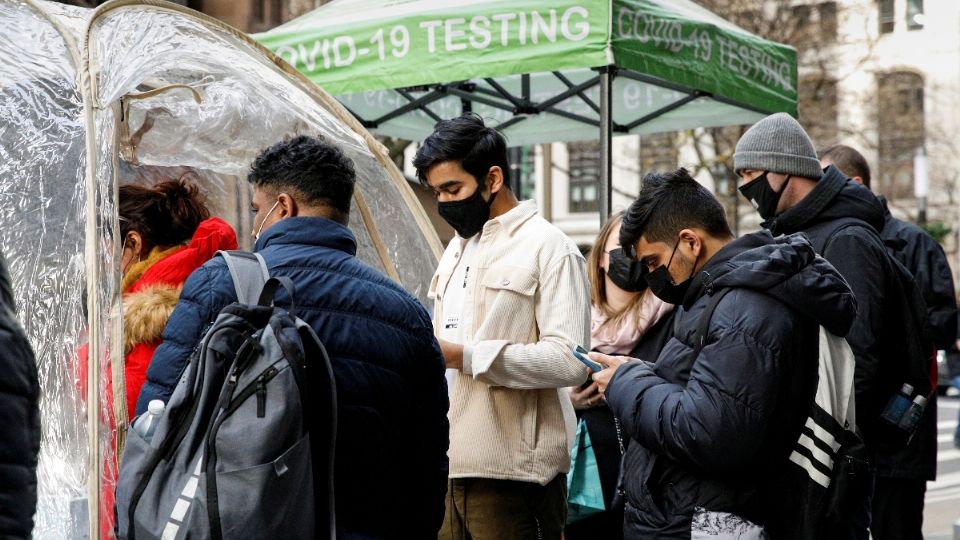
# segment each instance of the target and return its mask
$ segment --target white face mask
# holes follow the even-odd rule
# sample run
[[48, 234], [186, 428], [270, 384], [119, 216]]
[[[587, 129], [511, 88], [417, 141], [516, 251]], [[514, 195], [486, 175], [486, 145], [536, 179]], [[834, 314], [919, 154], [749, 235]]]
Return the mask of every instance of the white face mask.
[[266, 221], [279, 204], [280, 203], [279, 198], [265, 216], [261, 222], [260, 226], [259, 226], [254, 234], [255, 241], [259, 240], [260, 234], [263, 228]]

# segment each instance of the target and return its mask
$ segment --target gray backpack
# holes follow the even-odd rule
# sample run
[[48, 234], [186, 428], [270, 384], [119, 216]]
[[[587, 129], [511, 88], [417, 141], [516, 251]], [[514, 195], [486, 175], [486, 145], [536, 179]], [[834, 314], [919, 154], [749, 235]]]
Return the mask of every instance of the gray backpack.
[[[293, 283], [287, 278], [270, 278], [261, 256], [237, 251], [219, 253], [227, 262], [239, 301], [224, 308], [202, 338], [168, 403], [150, 442], [131, 429], [121, 461], [116, 493], [117, 535], [119, 539], [254, 538], [334, 538], [333, 469], [336, 423], [335, 386], [329, 356], [311, 327], [296, 317]], [[280, 286], [288, 290], [290, 309], [273, 308], [273, 298]]]

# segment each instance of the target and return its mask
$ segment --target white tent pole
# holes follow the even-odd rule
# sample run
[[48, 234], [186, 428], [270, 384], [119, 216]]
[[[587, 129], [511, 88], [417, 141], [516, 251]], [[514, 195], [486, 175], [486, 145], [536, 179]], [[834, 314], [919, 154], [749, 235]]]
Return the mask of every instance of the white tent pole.
[[612, 101], [611, 97], [613, 73], [611, 67], [605, 67], [600, 72], [600, 145], [599, 203], [600, 223], [602, 227], [610, 214], [611, 204], [612, 160], [612, 127], [611, 123], [612, 117]]
[[92, 19], [87, 22], [80, 46], [81, 61], [78, 67], [78, 87], [82, 96], [84, 116], [86, 127], [86, 189], [84, 250], [88, 316], [88, 355], [87, 406], [88, 444], [88, 539], [100, 538], [99, 510], [100, 506], [100, 475], [102, 467], [99, 433], [100, 419], [100, 375], [99, 366], [101, 359], [101, 305], [99, 294], [101, 276], [98, 252], [98, 218], [99, 210], [97, 172], [99, 154], [96, 139], [96, 126], [94, 108], [94, 79], [91, 74], [89, 42]]

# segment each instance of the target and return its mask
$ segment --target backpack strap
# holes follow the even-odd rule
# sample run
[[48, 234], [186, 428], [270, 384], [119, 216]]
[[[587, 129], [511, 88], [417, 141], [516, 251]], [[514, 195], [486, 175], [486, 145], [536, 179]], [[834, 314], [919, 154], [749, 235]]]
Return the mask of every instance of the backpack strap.
[[851, 227], [859, 227], [866, 228], [872, 231], [879, 237], [879, 232], [867, 222], [855, 217], [846, 217], [838, 220], [823, 223], [822, 227], [832, 227], [833, 229], [821, 242], [815, 243], [811, 240], [813, 246], [815, 251], [822, 256], [826, 249], [840, 232]]
[[717, 306], [726, 294], [730, 292], [733, 288], [724, 288], [714, 294], [701, 315], [700, 320], [700, 324], [694, 336], [694, 359], [698, 356], [704, 347], [709, 328], [710, 321]]
[[221, 250], [216, 253], [223, 257], [228, 267], [239, 303], [244, 304], [257, 304], [264, 284], [271, 278], [263, 257], [257, 253], [235, 250], [229, 251]]

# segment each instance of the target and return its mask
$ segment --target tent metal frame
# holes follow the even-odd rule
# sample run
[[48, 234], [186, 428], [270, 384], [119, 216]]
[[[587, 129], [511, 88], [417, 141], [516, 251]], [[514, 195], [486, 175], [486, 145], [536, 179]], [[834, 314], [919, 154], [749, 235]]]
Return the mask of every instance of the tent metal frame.
[[[392, 89], [405, 99], [406, 103], [376, 118], [366, 118], [347, 108], [365, 128], [374, 130], [385, 123], [411, 112], [420, 111], [439, 123], [442, 118], [429, 108], [430, 104], [451, 95], [460, 98], [464, 114], [473, 110], [473, 104], [480, 104], [511, 113], [513, 116], [494, 127], [502, 132], [532, 116], [550, 114], [580, 123], [599, 130], [600, 155], [599, 206], [601, 224], [606, 221], [611, 209], [612, 153], [612, 135], [627, 134], [638, 127], [698, 99], [705, 98], [763, 114], [769, 114], [773, 112], [697, 89], [672, 83], [631, 70], [610, 65], [594, 69], [596, 75], [576, 85], [560, 71], [549, 72], [567, 88], [542, 102], [531, 100], [530, 74], [520, 74], [521, 90], [519, 95], [510, 92], [493, 78], [481, 78], [490, 88], [479, 86], [475, 81], [467, 80]], [[612, 87], [616, 76], [665, 88], [683, 94], [681, 98], [658, 109], [626, 122], [615, 122], [612, 117]], [[591, 118], [557, 108], [558, 104], [575, 97], [597, 113], [598, 119]], [[600, 88], [600, 102], [596, 103], [586, 92], [596, 87]], [[426, 92], [423, 96], [413, 97], [413, 92]]]

